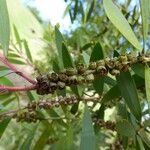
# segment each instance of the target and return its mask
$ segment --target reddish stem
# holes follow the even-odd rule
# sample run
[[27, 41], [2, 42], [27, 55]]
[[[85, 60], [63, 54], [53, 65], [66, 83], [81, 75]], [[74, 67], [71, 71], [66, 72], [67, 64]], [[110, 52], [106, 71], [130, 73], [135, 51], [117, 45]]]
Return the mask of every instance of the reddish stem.
[[18, 70], [14, 65], [9, 63], [7, 59], [8, 58], [5, 58], [0, 52], [0, 59], [8, 68], [14, 72], [28, 81], [33, 84], [36, 84], [36, 81], [30, 78]]
[[17, 87], [19, 86], [14, 87], [4, 86], [0, 86], [0, 93], [3, 92], [13, 92], [22, 91], [26, 91], [35, 90], [36, 89], [36, 85], [32, 85], [30, 86], [25, 86]]

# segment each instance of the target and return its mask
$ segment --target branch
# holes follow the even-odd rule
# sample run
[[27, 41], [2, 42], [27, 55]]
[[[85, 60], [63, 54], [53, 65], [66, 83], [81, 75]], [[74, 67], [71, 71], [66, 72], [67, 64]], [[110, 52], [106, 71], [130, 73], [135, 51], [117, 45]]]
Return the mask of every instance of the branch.
[[30, 78], [18, 70], [14, 65], [9, 63], [7, 59], [8, 58], [5, 58], [0, 52], [0, 59], [2, 62], [4, 64], [11, 70], [15, 73], [22, 77], [32, 84], [36, 84], [36, 81]]
[[36, 89], [36, 85], [32, 85], [30, 86], [25, 86], [17, 87], [19, 86], [14, 87], [6, 86], [0, 86], [0, 93], [5, 92], [13, 92], [22, 91], [26, 91], [35, 90]]

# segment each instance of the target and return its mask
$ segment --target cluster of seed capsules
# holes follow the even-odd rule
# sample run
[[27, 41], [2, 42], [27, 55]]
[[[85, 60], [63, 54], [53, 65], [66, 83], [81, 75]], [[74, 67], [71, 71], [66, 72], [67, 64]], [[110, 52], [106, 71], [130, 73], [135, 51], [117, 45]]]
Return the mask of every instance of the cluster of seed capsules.
[[95, 117], [93, 117], [92, 120], [94, 123], [96, 125], [100, 127], [114, 131], [116, 131], [116, 126], [115, 122], [110, 121], [106, 121], [99, 119]]
[[57, 89], [61, 90], [65, 88], [67, 86], [71, 86], [85, 83], [89, 83], [93, 82], [95, 74], [96, 75], [104, 76], [107, 75], [109, 73], [116, 76], [120, 74], [121, 71], [127, 71], [131, 65], [138, 62], [143, 64], [150, 61], [150, 57], [145, 55], [140, 55], [137, 57], [130, 55], [132, 54], [129, 54], [125, 55], [120, 55], [122, 56], [111, 58], [113, 59], [108, 58], [94, 62], [92, 62], [87, 66], [80, 64], [75, 68], [69, 68], [62, 71], [58, 73], [53, 72], [45, 75], [41, 75], [37, 77], [37, 84], [36, 86], [37, 92], [40, 96], [41, 95], [52, 93], [54, 93]]
[[56, 98], [48, 100], [43, 100], [36, 102], [35, 101], [28, 104], [27, 109], [28, 110], [23, 110], [15, 113], [12, 117], [16, 119], [19, 122], [29, 122], [27, 123], [36, 122], [37, 120], [41, 120], [43, 118], [40, 118], [36, 112], [36, 110], [41, 109], [50, 109], [55, 107], [59, 107], [61, 105], [68, 105], [66, 106], [78, 103], [79, 100], [78, 99], [75, 95], [70, 95], [72, 96], [68, 96], [64, 97], [60, 96]]

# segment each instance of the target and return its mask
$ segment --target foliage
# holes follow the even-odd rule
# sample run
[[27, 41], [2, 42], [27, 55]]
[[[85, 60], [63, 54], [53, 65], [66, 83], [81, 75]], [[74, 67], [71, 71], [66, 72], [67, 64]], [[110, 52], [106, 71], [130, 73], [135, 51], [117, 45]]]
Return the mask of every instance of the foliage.
[[[77, 25], [75, 29], [63, 34], [59, 31], [59, 25], [54, 28], [49, 24], [44, 23], [39, 17], [36, 10], [31, 7], [32, 13], [28, 9], [23, 7], [18, 0], [12, 2], [12, 0], [8, 1], [0, 0], [0, 42], [1, 46], [0, 55], [0, 91], [0, 148], [7, 149], [27, 149], [74, 150], [78, 149], [82, 150], [111, 149], [150, 149], [150, 96], [149, 71], [150, 58], [149, 51], [150, 45], [148, 41], [150, 37], [149, 32], [150, 19], [149, 15], [150, 9], [149, 1], [144, 0], [140, 0], [138, 4], [133, 4], [131, 0], [127, 0], [122, 2], [109, 0], [65, 0], [67, 7], [65, 13], [70, 15], [71, 23]], [[39, 52], [35, 53], [37, 45], [33, 44], [34, 40], [39, 41], [42, 45]], [[31, 21], [34, 21], [34, 31], [31, 27]], [[18, 9], [12, 9], [15, 5]], [[17, 16], [18, 12], [21, 16]]]

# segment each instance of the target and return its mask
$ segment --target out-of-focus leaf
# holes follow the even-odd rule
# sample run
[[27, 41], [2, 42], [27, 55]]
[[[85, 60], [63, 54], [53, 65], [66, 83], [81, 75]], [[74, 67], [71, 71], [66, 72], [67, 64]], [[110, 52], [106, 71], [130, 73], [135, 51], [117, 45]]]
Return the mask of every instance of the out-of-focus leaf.
[[105, 83], [113, 86], [116, 85], [116, 80], [115, 80], [108, 76], [104, 76], [104, 81]]
[[59, 58], [58, 62], [59, 60], [60, 69], [63, 69], [62, 58], [62, 44], [64, 41], [64, 39], [61, 33], [57, 27], [56, 25], [55, 27], [55, 40], [58, 53], [59, 57]]
[[84, 114], [83, 118], [82, 129], [81, 139], [80, 150], [96, 150], [96, 142], [94, 130], [93, 128], [91, 116], [87, 106], [85, 106]]
[[50, 135], [49, 130], [45, 129], [40, 136], [38, 140], [37, 142], [36, 140], [36, 143], [33, 148], [33, 150], [42, 149], [40, 150], [44, 149], [44, 148], [46, 145], [48, 139]]
[[145, 81], [146, 95], [148, 103], [149, 111], [150, 113], [150, 69], [148, 65], [146, 65], [145, 68]]
[[119, 103], [118, 106], [118, 112], [117, 110], [118, 114], [116, 115], [118, 115], [123, 119], [128, 119], [128, 114], [127, 109], [125, 104]]
[[[100, 43], [96, 43], [96, 44], [93, 49], [92, 54], [91, 52], [90, 62], [99, 61], [97, 60], [103, 59], [104, 55], [103, 56], [103, 51], [101, 46]], [[103, 91], [104, 83], [104, 78], [99, 76], [100, 75], [96, 75], [94, 80], [93, 85], [97, 93], [99, 93], [101, 95]]]
[[116, 124], [116, 126], [117, 132], [123, 136], [134, 137], [136, 133], [134, 128], [130, 123], [129, 121], [128, 123], [128, 121], [124, 119], [125, 120], [118, 121]]
[[144, 129], [140, 129], [138, 132], [139, 135], [144, 143], [150, 148], [150, 140], [148, 132], [147, 134], [146, 131]]
[[0, 138], [1, 138], [3, 134], [9, 123], [11, 119], [5, 119], [2, 121], [0, 121]]
[[0, 71], [0, 78], [7, 75], [13, 71], [10, 70], [2, 70], [4, 71]]
[[24, 42], [24, 46], [26, 53], [27, 56], [31, 63], [32, 61], [33, 63], [32, 56], [30, 50], [28, 46], [28, 44], [26, 40], [24, 40], [23, 44]]
[[22, 48], [20, 36], [17, 29], [15, 25], [13, 25], [14, 32], [15, 38], [17, 42], [17, 45], [18, 43], [20, 50]]
[[150, 2], [149, 4], [148, 0], [140, 0], [140, 6], [141, 10], [142, 20], [143, 34], [144, 47], [145, 49], [145, 46], [147, 38], [149, 24], [150, 22], [149, 13], [150, 5], [149, 7]]
[[74, 11], [73, 20], [73, 22], [76, 18], [76, 16], [78, 12], [78, 5], [79, 1], [77, 0], [75, 0], [75, 5], [73, 13]]
[[94, 44], [90, 42], [90, 43], [85, 44], [84, 46], [79, 49], [82, 50], [82, 51], [87, 49], [91, 47], [91, 46]]
[[141, 64], [137, 63], [132, 65], [132, 69], [135, 73], [136, 74], [141, 77], [144, 78], [144, 66]]
[[141, 50], [141, 48], [140, 44], [135, 35], [128, 22], [118, 8], [112, 1], [113, 0], [103, 0], [103, 3], [105, 11], [107, 15], [110, 20], [114, 25], [124, 36], [133, 46], [139, 50]]
[[105, 103], [109, 102], [109, 101], [114, 99], [120, 96], [121, 96], [120, 89], [119, 91], [118, 85], [116, 85], [110, 89], [104, 96], [101, 101], [103, 103]]
[[6, 0], [0, 0], [0, 42], [2, 46], [5, 56], [7, 56], [8, 52], [9, 44], [10, 34], [10, 30], [9, 17], [7, 7]]
[[145, 150], [143, 143], [140, 137], [137, 135], [136, 138], [136, 150]]
[[137, 120], [141, 120], [141, 113], [142, 115], [141, 111], [140, 102], [138, 96], [138, 95], [134, 81], [131, 76], [130, 72], [128, 71], [126, 72], [121, 72], [121, 74], [120, 75], [116, 77], [119, 89], [120, 89], [121, 93], [121, 94], [125, 100], [125, 101], [127, 104], [130, 110], [136, 118]]
[[31, 149], [31, 144], [35, 134], [35, 132], [37, 128], [37, 127], [36, 125], [33, 129], [28, 135], [25, 139], [23, 143], [20, 148], [22, 150], [27, 150]]
[[[24, 6], [26, 5], [23, 5], [22, 1], [18, 0], [6, 0], [7, 2], [8, 9], [10, 22], [11, 30], [12, 32], [13, 30], [13, 26], [15, 25], [21, 38], [24, 39], [26, 39], [28, 42], [29, 47], [32, 49], [32, 57], [39, 59], [39, 55], [36, 55], [43, 50], [44, 42], [41, 40], [40, 40], [43, 36], [43, 34], [44, 30], [42, 26], [29, 9]], [[12, 39], [15, 39], [15, 35], [13, 33], [12, 35]], [[42, 56], [42, 53], [41, 54]]]
[[16, 64], [23, 65], [25, 64], [23, 60], [18, 58], [19, 59], [14, 58], [10, 58], [8, 59], [10, 63]]
[[93, 0], [91, 3], [91, 5], [86, 18], [86, 22], [88, 22], [90, 18], [95, 5], [95, 0]]
[[29, 101], [33, 101], [37, 99], [37, 97], [38, 97], [36, 93], [33, 92], [35, 91], [27, 91], [27, 95], [29, 99]]
[[85, 21], [85, 15], [82, 2], [80, 0], [80, 7], [79, 8], [82, 15], [82, 22], [84, 25]]

